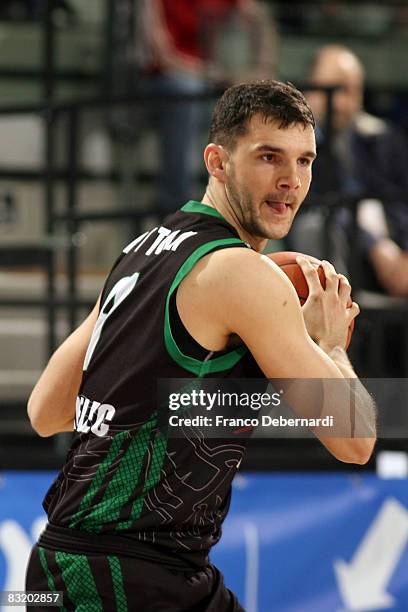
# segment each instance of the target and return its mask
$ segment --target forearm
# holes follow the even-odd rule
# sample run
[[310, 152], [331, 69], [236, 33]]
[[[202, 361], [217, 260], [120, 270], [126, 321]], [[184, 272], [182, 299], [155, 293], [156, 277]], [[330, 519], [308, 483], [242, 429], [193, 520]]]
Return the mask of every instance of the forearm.
[[75, 355], [70, 345], [70, 338], [54, 353], [32, 392], [28, 402], [28, 414], [32, 425], [39, 435], [48, 436], [61, 431], [73, 430], [75, 411], [75, 403], [82, 376], [82, 365], [84, 355]]
[[36, 432], [42, 436], [49, 436], [61, 431], [73, 430], [74, 424], [76, 399], [82, 379], [84, 358], [99, 311], [99, 300], [89, 316], [64, 342], [52, 356], [32, 392], [28, 402], [28, 414], [31, 423]]
[[[327, 352], [328, 356], [335, 364], [342, 374], [347, 384], [349, 396], [344, 398], [343, 402], [348, 410], [343, 410], [341, 423], [334, 421], [334, 432], [339, 431], [339, 437], [330, 439], [319, 436], [321, 440], [329, 449], [336, 456], [346, 462], [357, 463], [365, 463], [370, 457], [376, 441], [376, 409], [374, 401], [357, 376], [345, 351], [339, 346]], [[329, 386], [334, 385], [330, 395], [343, 393], [337, 381], [329, 381]]]
[[278, 35], [276, 29], [269, 13], [264, 7], [259, 7], [259, 12], [257, 22], [259, 33], [256, 63], [254, 68], [257, 74], [261, 78], [275, 78], [278, 66]]
[[357, 379], [357, 376], [345, 350], [339, 346], [333, 348], [329, 348], [325, 347], [325, 345], [321, 343], [320, 346], [340, 371], [345, 379]]
[[252, 38], [253, 50], [252, 65], [247, 78], [274, 78], [277, 70], [278, 46], [278, 35], [271, 15], [266, 7], [253, 0], [241, 0], [238, 4], [238, 8], [241, 18], [249, 23], [252, 30]]
[[377, 242], [370, 251], [369, 256], [379, 281], [386, 291], [391, 295], [404, 297], [408, 295], [408, 253], [400, 249], [397, 244], [388, 238], [384, 238]]

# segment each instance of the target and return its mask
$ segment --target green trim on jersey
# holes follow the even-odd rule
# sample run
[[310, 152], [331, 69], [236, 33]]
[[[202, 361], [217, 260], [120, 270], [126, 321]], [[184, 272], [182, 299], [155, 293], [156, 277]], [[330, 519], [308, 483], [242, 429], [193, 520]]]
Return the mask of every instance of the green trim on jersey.
[[109, 470], [113, 462], [118, 456], [124, 441], [129, 432], [123, 431], [115, 436], [112, 440], [109, 450], [104, 461], [100, 464], [87, 492], [82, 499], [79, 509], [72, 517], [69, 527], [71, 528], [75, 528], [87, 513], [91, 506], [93, 498], [100, 489]]
[[103, 605], [97, 590], [96, 584], [86, 555], [73, 554], [62, 552], [56, 552], [55, 559], [62, 573], [62, 577], [66, 586], [69, 597], [75, 607], [76, 612], [103, 612]]
[[195, 201], [191, 200], [185, 204], [180, 210], [184, 212], [195, 213], [201, 213], [216, 217], [217, 218], [226, 221], [224, 217], [215, 209], [211, 207], [200, 202]]
[[112, 582], [114, 587], [115, 598], [116, 602], [116, 612], [128, 612], [127, 599], [124, 586], [123, 576], [120, 564], [118, 557], [109, 555], [108, 560], [112, 578]]
[[170, 326], [169, 305], [171, 296], [183, 279], [192, 269], [199, 259], [213, 250], [221, 246], [240, 245], [245, 246], [244, 242], [237, 238], [230, 238], [216, 240], [206, 243], [197, 248], [186, 260], [179, 269], [174, 279], [167, 296], [165, 308], [164, 335], [166, 349], [173, 360], [186, 370], [200, 377], [205, 375], [224, 371], [230, 369], [238, 363], [243, 356], [247, 353], [248, 349], [244, 346], [229, 352], [224, 355], [203, 361], [197, 359], [183, 354], [177, 345], [173, 337]]
[[120, 531], [129, 529], [134, 521], [135, 521], [140, 517], [145, 497], [149, 490], [150, 490], [160, 481], [160, 473], [164, 462], [167, 445], [167, 440], [160, 431], [158, 431], [153, 444], [151, 460], [148, 473], [145, 480], [142, 492], [138, 498], [134, 501], [129, 518], [126, 522], [118, 523], [115, 530]]
[[154, 412], [152, 417], [142, 425], [132, 439], [129, 445], [106, 488], [102, 498], [98, 503], [94, 504], [90, 513], [85, 517], [81, 523], [81, 529], [86, 531], [95, 533], [100, 532], [104, 524], [115, 522], [119, 519], [122, 509], [131, 497], [139, 481], [143, 465], [143, 460], [146, 454], [151, 437], [152, 430], [157, 426], [157, 416]]

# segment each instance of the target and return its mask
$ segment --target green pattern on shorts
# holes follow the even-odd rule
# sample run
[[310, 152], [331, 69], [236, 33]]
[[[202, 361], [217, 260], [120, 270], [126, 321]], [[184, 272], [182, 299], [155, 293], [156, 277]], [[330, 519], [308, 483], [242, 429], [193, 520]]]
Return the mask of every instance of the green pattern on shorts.
[[104, 461], [100, 465], [95, 475], [87, 492], [82, 499], [79, 509], [72, 518], [69, 527], [71, 528], [75, 528], [90, 508], [92, 500], [100, 488], [112, 463], [116, 458], [122, 446], [124, 439], [129, 432], [125, 431], [116, 435], [113, 439], [110, 448]]
[[41, 547], [38, 547], [40, 561], [44, 572], [47, 578], [48, 586], [50, 590], [55, 592], [56, 590], [54, 579], [54, 578], [48, 567], [46, 556], [45, 549]]
[[116, 603], [116, 612], [128, 612], [127, 600], [125, 592], [122, 572], [120, 564], [118, 557], [114, 556], [108, 556], [108, 559], [114, 588]]
[[160, 478], [160, 473], [163, 463], [167, 447], [167, 440], [159, 430], [155, 438], [151, 460], [148, 473], [145, 481], [141, 495], [136, 499], [132, 507], [131, 513], [128, 521], [117, 524], [117, 530], [124, 530], [129, 528], [135, 520], [139, 518], [142, 510], [144, 499], [148, 491], [156, 485]]
[[131, 496], [139, 480], [143, 464], [143, 460], [146, 454], [151, 436], [151, 433], [158, 422], [157, 421], [156, 415], [143, 425], [137, 432], [132, 439], [127, 450], [123, 456], [111, 480], [107, 486], [102, 499], [99, 503], [95, 504], [91, 512], [85, 518], [81, 524], [81, 529], [91, 532], [99, 532], [104, 524], [109, 523], [115, 523], [118, 519], [122, 509]]
[[[49, 568], [47, 563], [45, 549], [39, 546], [38, 548], [40, 561], [42, 567], [47, 579], [48, 587], [51, 592], [58, 592], [55, 584], [54, 578]], [[61, 612], [65, 612], [67, 608], [61, 607]]]
[[56, 552], [55, 557], [57, 563], [61, 570], [63, 579], [70, 599], [75, 606], [75, 612], [103, 612], [103, 605], [99, 595], [97, 589], [87, 557], [83, 555], [64, 553], [66, 552]]

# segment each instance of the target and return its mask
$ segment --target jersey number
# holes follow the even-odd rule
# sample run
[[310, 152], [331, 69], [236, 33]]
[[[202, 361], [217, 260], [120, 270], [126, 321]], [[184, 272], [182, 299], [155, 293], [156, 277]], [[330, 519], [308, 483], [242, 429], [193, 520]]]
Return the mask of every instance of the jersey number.
[[99, 340], [104, 326], [107, 320], [128, 296], [134, 288], [139, 277], [139, 273], [136, 273], [131, 276], [125, 277], [119, 280], [112, 289], [108, 295], [101, 308], [97, 321], [93, 330], [91, 338], [85, 357], [83, 368], [84, 372], [87, 369], [97, 344]]

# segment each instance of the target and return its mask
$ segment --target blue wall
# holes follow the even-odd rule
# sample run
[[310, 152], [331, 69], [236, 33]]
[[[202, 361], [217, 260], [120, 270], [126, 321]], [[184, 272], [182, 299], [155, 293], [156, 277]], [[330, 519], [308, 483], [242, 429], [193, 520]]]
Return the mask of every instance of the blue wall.
[[[212, 560], [224, 572], [226, 584], [236, 592], [248, 612], [338, 612], [348, 610], [392, 610], [396, 612], [407, 612], [408, 605], [408, 480], [380, 480], [372, 474], [275, 474], [241, 474], [235, 479], [232, 507], [224, 528], [223, 538], [213, 551]], [[24, 569], [31, 545], [43, 525], [44, 517], [41, 507], [42, 498], [53, 477], [53, 473], [39, 472], [0, 472], [0, 590], [23, 589]]]

